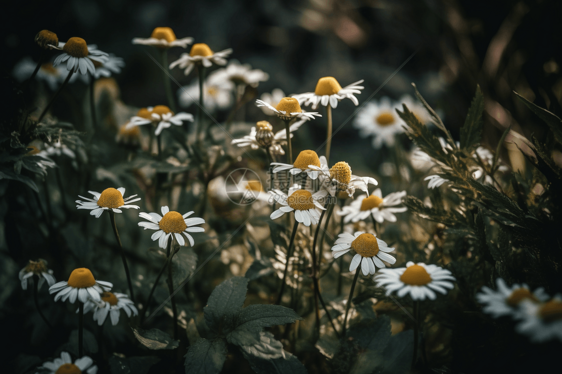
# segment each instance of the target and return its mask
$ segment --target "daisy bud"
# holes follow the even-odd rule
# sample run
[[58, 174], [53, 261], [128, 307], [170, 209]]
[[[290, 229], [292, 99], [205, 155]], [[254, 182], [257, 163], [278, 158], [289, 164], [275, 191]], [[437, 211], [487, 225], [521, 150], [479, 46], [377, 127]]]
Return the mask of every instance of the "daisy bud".
[[58, 46], [59, 41], [57, 35], [54, 33], [48, 30], [41, 30], [35, 37], [35, 41], [41, 48], [46, 49], [52, 49], [49, 45], [54, 46]]

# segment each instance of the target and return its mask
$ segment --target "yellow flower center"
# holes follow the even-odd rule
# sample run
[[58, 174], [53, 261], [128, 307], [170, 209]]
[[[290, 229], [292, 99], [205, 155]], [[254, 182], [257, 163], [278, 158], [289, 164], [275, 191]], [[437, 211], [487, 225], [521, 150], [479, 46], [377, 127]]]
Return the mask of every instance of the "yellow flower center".
[[213, 55], [212, 51], [208, 45], [204, 43], [197, 43], [192, 46], [190, 53], [190, 56], [201, 56], [205, 57]]
[[296, 190], [292, 195], [288, 197], [287, 202], [290, 207], [296, 210], [307, 210], [312, 209], [315, 207], [312, 196], [311, 192], [304, 190]]
[[46, 63], [42, 64], [40, 69], [44, 72], [49, 74], [58, 76], [59, 74], [58, 70], [54, 67], [52, 63]]
[[77, 366], [71, 363], [65, 363], [59, 367], [55, 373], [56, 374], [81, 374], [82, 372]]
[[551, 322], [558, 321], [562, 319], [562, 301], [552, 300], [551, 301], [544, 303], [540, 308], [538, 313], [542, 320], [546, 322]]
[[171, 42], [176, 40], [176, 37], [172, 29], [168, 27], [158, 27], [153, 30], [153, 31], [151, 35], [151, 38], [162, 40], [166, 40], [167, 42]]
[[68, 41], [63, 47], [63, 51], [69, 55], [74, 57], [81, 58], [87, 57], [89, 54], [86, 41], [84, 39], [77, 37], [71, 37]]
[[340, 183], [344, 184], [348, 184], [350, 182], [351, 178], [351, 169], [349, 165], [345, 162], [342, 161], [337, 163], [330, 169], [330, 176], [331, 178], [336, 180]]
[[126, 137], [132, 138], [136, 138], [140, 137], [140, 129], [138, 126], [130, 127], [132, 128], [127, 128], [127, 124], [125, 124], [120, 127], [119, 132], [120, 135]]
[[407, 268], [400, 278], [401, 281], [406, 284], [420, 286], [425, 285], [431, 282], [431, 277], [423, 266], [419, 265], [412, 265]]
[[297, 158], [294, 163], [293, 167], [303, 170], [309, 169], [308, 165], [313, 165], [319, 167], [321, 166], [319, 158], [316, 152], [311, 150], [306, 150], [300, 152]]
[[298, 113], [302, 112], [302, 110], [297, 99], [288, 97], [284, 97], [286, 98], [281, 99], [279, 103], [277, 104], [276, 109], [279, 111], [284, 111], [288, 117], [291, 113]]
[[383, 203], [383, 199], [375, 195], [372, 195], [362, 200], [360, 210], [363, 211], [367, 211], [378, 207]]
[[256, 123], [256, 127], [258, 131], [262, 130], [263, 131], [272, 131], [273, 129], [272, 125], [269, 122], [265, 121], [260, 121]]
[[93, 275], [89, 269], [85, 268], [76, 268], [71, 274], [67, 282], [69, 286], [76, 288], [88, 288], [94, 286], [96, 282]]
[[113, 188], [106, 188], [101, 194], [97, 202], [97, 206], [113, 209], [118, 208], [125, 205], [123, 197], [121, 193], [117, 189]]
[[25, 154], [28, 155], [35, 155], [39, 153], [41, 151], [38, 148], [32, 145], [28, 145], [27, 148], [27, 149], [31, 149]]
[[377, 124], [384, 127], [387, 126], [391, 125], [395, 122], [395, 118], [392, 113], [386, 112], [384, 112], [375, 117], [375, 120]]
[[348, 193], [345, 191], [341, 191], [337, 192], [337, 198], [340, 199], [344, 200], [350, 197]]
[[246, 189], [252, 191], [263, 192], [264, 190], [262, 185], [260, 181], [254, 180], [252, 180], [247, 182]]
[[113, 293], [109, 292], [103, 292], [100, 296], [103, 301], [108, 303], [113, 306], [118, 304], [118, 300], [116, 296]]
[[137, 116], [143, 118], [147, 119], [151, 119], [151, 111], [150, 111], [146, 108], [142, 108], [137, 112]]
[[159, 223], [159, 227], [167, 234], [172, 233], [180, 233], [184, 231], [187, 227], [184, 220], [182, 215], [175, 211], [169, 211], [162, 219]]
[[207, 93], [212, 97], [215, 97], [217, 95], [218, 91], [215, 87], [210, 87], [207, 89]]
[[332, 77], [324, 77], [319, 79], [315, 90], [315, 94], [319, 96], [329, 95], [333, 95], [338, 93], [342, 88], [336, 79]]
[[374, 235], [367, 233], [363, 233], [356, 238], [351, 244], [351, 248], [357, 253], [364, 257], [372, 257], [378, 254], [380, 249], [378, 243], [377, 239]]
[[153, 108], [152, 112], [161, 116], [165, 114], [171, 113], [173, 114], [169, 107], [162, 105], [158, 105]]
[[48, 30], [42, 30], [36, 35], [35, 40], [43, 49], [51, 48], [47, 46], [49, 45], [53, 45], [57, 47], [59, 42], [56, 34]]
[[506, 299], [506, 303], [512, 307], [517, 307], [523, 300], [527, 299], [531, 300], [535, 302], [538, 302], [538, 300], [528, 289], [524, 288], [518, 288], [512, 292], [510, 296]]
[[28, 264], [25, 268], [25, 272], [28, 273], [32, 272], [33, 273], [38, 275], [44, 272], [47, 272], [47, 268], [46, 263], [44, 260], [32, 261], [30, 259]]

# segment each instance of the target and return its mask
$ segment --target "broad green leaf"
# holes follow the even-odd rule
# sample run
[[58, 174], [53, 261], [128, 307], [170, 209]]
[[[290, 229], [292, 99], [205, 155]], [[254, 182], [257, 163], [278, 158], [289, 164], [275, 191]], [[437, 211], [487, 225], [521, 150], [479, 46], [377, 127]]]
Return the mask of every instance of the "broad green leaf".
[[239, 347], [246, 353], [255, 357], [269, 360], [284, 357], [283, 344], [274, 338], [273, 334], [266, 332], [261, 332], [260, 335], [259, 340], [256, 344], [248, 345], [243, 345]]
[[265, 327], [270, 327], [276, 325], [281, 325], [294, 322], [302, 319], [295, 311], [289, 308], [277, 305], [263, 304], [258, 304], [254, 305], [251, 305], [243, 309], [238, 315], [236, 319], [236, 328], [245, 328], [251, 330], [253, 329], [258, 331]]
[[556, 140], [560, 144], [562, 144], [562, 120], [557, 116], [551, 112], [534, 104], [516, 92], [514, 91], [518, 98], [532, 111], [542, 120], [546, 123], [552, 132]]
[[269, 258], [261, 258], [260, 260], [256, 259], [251, 265], [246, 272], [245, 277], [250, 280], [254, 280], [264, 276], [266, 276], [274, 272], [273, 264]]
[[476, 87], [476, 92], [466, 118], [464, 125], [460, 130], [460, 143], [461, 149], [466, 150], [470, 153], [477, 147], [480, 142], [482, 133], [482, 115], [484, 108], [484, 98], [479, 86]]
[[173, 349], [177, 348], [179, 346], [179, 342], [173, 339], [165, 332], [155, 328], [149, 330], [145, 330], [138, 328], [132, 328], [135, 336], [140, 343], [146, 347], [152, 350]]
[[218, 332], [223, 328], [225, 317], [230, 320], [237, 314], [242, 307], [246, 296], [248, 279], [241, 277], [233, 277], [223, 282], [214, 289], [209, 298], [207, 305], [204, 309], [205, 320], [209, 328]]
[[110, 369], [111, 374], [145, 374], [149, 371], [152, 366], [160, 361], [160, 358], [153, 356], [131, 357], [123, 358], [125, 357], [111, 356], [108, 361]]
[[225, 361], [227, 353], [227, 348], [224, 339], [209, 340], [201, 337], [194, 345], [190, 347], [186, 355], [185, 366], [185, 374], [217, 374], [221, 371]]
[[306, 374], [307, 371], [303, 364], [299, 361], [297, 357], [285, 351], [285, 358], [282, 357], [277, 359], [267, 360], [255, 357], [244, 352], [244, 356], [249, 362], [252, 369], [256, 374]]

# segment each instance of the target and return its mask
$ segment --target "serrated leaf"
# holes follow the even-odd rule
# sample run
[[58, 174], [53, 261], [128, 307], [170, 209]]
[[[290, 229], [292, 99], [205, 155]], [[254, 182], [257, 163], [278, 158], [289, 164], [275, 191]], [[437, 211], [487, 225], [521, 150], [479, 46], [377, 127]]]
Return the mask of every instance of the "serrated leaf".
[[444, 133], [454, 148], [455, 143], [450, 133], [446, 128], [444, 124], [440, 118], [437, 114], [429, 105], [425, 100], [418, 90], [416, 85], [413, 82], [412, 85], [414, 88], [416, 97], [420, 100], [425, 108], [429, 113], [433, 123]]
[[111, 374], [147, 374], [152, 366], [160, 361], [160, 358], [153, 356], [132, 357], [124, 358], [116, 356], [111, 356], [108, 361], [110, 369]]
[[484, 108], [484, 98], [479, 86], [477, 86], [475, 95], [468, 112], [464, 125], [460, 130], [460, 143], [461, 149], [466, 150], [470, 153], [477, 147], [480, 142], [482, 133], [482, 115]]
[[155, 328], [149, 330], [145, 330], [138, 328], [132, 328], [134, 334], [137, 339], [141, 344], [150, 349], [155, 350], [170, 349], [174, 349], [179, 346], [179, 342], [175, 340], [166, 333], [165, 332]]
[[299, 361], [297, 357], [285, 351], [285, 358], [281, 358], [269, 360], [266, 360], [252, 356], [244, 352], [244, 356], [248, 361], [253, 371], [258, 374], [270, 374], [274, 373], [279, 374], [306, 374], [307, 371], [303, 364]]
[[509, 126], [504, 132], [501, 137], [496, 148], [494, 156], [491, 171], [492, 169], [492, 175], [494, 174], [498, 165], [500, 152], [506, 137], [510, 131], [511, 130], [511, 126]]
[[260, 332], [259, 342], [249, 345], [241, 345], [240, 348], [246, 353], [255, 357], [264, 359], [268, 360], [280, 358], [285, 356], [282, 343], [276, 340], [272, 334], [268, 332]]
[[259, 278], [270, 274], [275, 271], [272, 264], [271, 259], [267, 258], [262, 258], [258, 260], [257, 259], [253, 262], [246, 272], [245, 277], [250, 280], [254, 280]]
[[223, 327], [225, 319], [231, 320], [239, 311], [242, 307], [246, 297], [248, 279], [241, 277], [233, 277], [223, 282], [214, 289], [209, 298], [207, 305], [204, 309], [204, 314], [207, 325], [210, 329], [219, 332]]
[[221, 371], [225, 361], [227, 353], [227, 348], [224, 339], [209, 340], [201, 337], [194, 345], [190, 347], [186, 355], [185, 366], [185, 374], [217, 374]]
[[542, 120], [546, 123], [552, 132], [556, 140], [560, 144], [562, 144], [562, 120], [557, 116], [553, 113], [531, 102], [516, 92], [514, 91], [518, 98], [533, 112]]

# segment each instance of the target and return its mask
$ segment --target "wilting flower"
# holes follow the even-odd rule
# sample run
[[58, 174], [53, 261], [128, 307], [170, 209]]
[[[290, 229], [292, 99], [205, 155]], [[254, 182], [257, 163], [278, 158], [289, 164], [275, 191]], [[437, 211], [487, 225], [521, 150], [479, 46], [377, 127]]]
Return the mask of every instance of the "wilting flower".
[[406, 191], [396, 192], [390, 194], [383, 198], [380, 188], [378, 188], [369, 196], [365, 195], [361, 195], [348, 206], [344, 206], [342, 211], [337, 214], [345, 216], [344, 222], [356, 222], [367, 219], [371, 214], [377, 222], [381, 223], [385, 220], [392, 222], [396, 222], [396, 216], [392, 213], [399, 213], [404, 212], [408, 209], [405, 207], [395, 207], [402, 203], [402, 198], [406, 195]]
[[450, 271], [434, 265], [427, 265], [423, 263], [415, 264], [411, 261], [407, 263], [405, 268], [387, 269], [382, 269], [374, 279], [378, 287], [384, 286], [387, 296], [397, 290], [397, 297], [403, 297], [408, 294], [415, 300], [436, 299], [435, 291], [446, 294], [448, 289], [455, 288], [451, 281], [455, 280]]
[[[277, 88], [270, 93], [263, 93], [260, 98], [261, 100], [262, 101], [274, 107], [275, 106], [285, 97], [285, 94], [281, 89]], [[262, 106], [260, 107], [264, 113], [265, 114], [270, 116], [275, 115], [275, 112], [267, 107], [268, 106]]]
[[299, 101], [300, 104], [307, 106], [312, 104], [312, 109], [316, 109], [319, 104], [326, 106], [330, 105], [332, 108], [336, 108], [339, 101], [348, 98], [356, 105], [358, 105], [358, 101], [354, 94], [360, 94], [363, 87], [358, 85], [364, 81], [362, 79], [343, 88], [341, 86], [335, 78], [331, 77], [320, 78], [316, 86], [315, 92], [304, 93], [292, 96]]
[[[304, 172], [313, 180], [317, 179], [321, 172], [321, 171], [316, 168], [320, 168], [322, 162], [326, 165], [326, 161], [323, 155], [320, 159], [316, 152], [311, 150], [304, 150], [299, 153], [298, 157], [294, 161], [293, 165], [284, 163], [273, 162], [271, 165], [274, 166], [273, 173], [276, 173], [288, 170], [290, 174], [297, 175]], [[312, 168], [313, 165], [315, 168]]]
[[198, 43], [193, 45], [189, 54], [185, 53], [182, 54], [179, 59], [170, 64], [170, 70], [177, 66], [184, 70], [185, 75], [189, 74], [196, 64], [200, 64], [204, 67], [210, 67], [214, 64], [219, 65], [226, 65], [226, 58], [232, 53], [232, 49], [228, 49], [218, 52], [213, 52], [207, 44], [203, 43]]
[[193, 38], [189, 37], [177, 39], [175, 34], [171, 28], [167, 27], [158, 27], [153, 30], [150, 38], [134, 38], [132, 42], [135, 44], [147, 45], [162, 48], [180, 47], [185, 48], [193, 42]]
[[129, 299], [128, 295], [120, 293], [104, 292], [100, 294], [101, 300], [99, 301], [88, 300], [84, 306], [84, 313], [87, 313], [91, 310], [93, 310], [93, 320], [98, 322], [98, 325], [103, 325], [108, 315], [110, 316], [111, 322], [114, 326], [118, 324], [121, 310], [125, 311], [128, 317], [132, 315], [138, 315], [138, 311], [132, 300]]
[[35, 37], [35, 41], [41, 48], [46, 49], [53, 49], [55, 45], [56, 46], [57, 46], [59, 42], [58, 38], [56, 34], [48, 30], [41, 30]]
[[75, 201], [78, 205], [75, 207], [78, 209], [86, 209], [91, 210], [90, 215], [94, 215], [98, 219], [105, 210], [110, 210], [115, 213], [122, 213], [121, 209], [128, 209], [132, 208], [136, 209], [140, 209], [140, 207], [135, 205], [131, 205], [131, 203], [141, 200], [141, 198], [134, 198], [138, 195], [133, 195], [127, 198], [124, 198], [125, 188], [121, 187], [117, 189], [111, 188], [105, 189], [101, 194], [94, 191], [87, 191], [95, 197], [92, 200], [79, 195], [80, 198], [86, 201], [77, 200]]
[[272, 220], [276, 219], [287, 213], [294, 211], [296, 221], [302, 223], [306, 226], [310, 226], [312, 224], [318, 224], [321, 212], [321, 210], [325, 210], [320, 202], [326, 197], [326, 191], [321, 190], [313, 194], [310, 191], [301, 189], [291, 189], [288, 196], [283, 192], [279, 190], [274, 190], [270, 191], [272, 198], [281, 205], [278, 209], [273, 212], [270, 216]]
[[545, 293], [543, 288], [539, 288], [532, 292], [526, 284], [515, 284], [509, 287], [501, 277], [496, 280], [497, 288], [497, 292], [485, 286], [482, 288], [482, 292], [476, 295], [477, 300], [482, 304], [484, 304], [483, 311], [491, 315], [496, 318], [501, 316], [510, 315], [516, 317], [520, 316], [522, 313], [520, 306], [523, 301], [528, 300], [536, 303], [545, 302], [550, 297]]
[[182, 112], [175, 114], [166, 106], [159, 105], [153, 108], [150, 112], [150, 117], [146, 118], [136, 115], [138, 116], [133, 117], [127, 125], [127, 128], [143, 125], [152, 124], [156, 125], [155, 135], [159, 136], [163, 129], [171, 127], [171, 125], [181, 126], [184, 121], [188, 121], [193, 122], [194, 118], [192, 114]]
[[322, 182], [322, 188], [326, 189], [332, 197], [341, 192], [346, 192], [350, 198], [353, 195], [357, 187], [368, 194], [368, 184], [378, 185], [378, 183], [374, 178], [357, 176], [352, 174], [352, 170], [348, 163], [341, 161], [336, 163], [330, 169], [324, 159], [320, 166], [320, 167], [313, 165], [311, 169], [319, 171], [321, 174], [320, 179]]
[[154, 241], [159, 240], [159, 247], [165, 249], [170, 237], [175, 238], [177, 242], [180, 246], [184, 246], [186, 237], [192, 247], [195, 243], [193, 238], [189, 233], [201, 232], [205, 231], [203, 227], [197, 227], [195, 226], [205, 223], [205, 219], [196, 217], [187, 218], [195, 212], [191, 211], [183, 215], [175, 211], [170, 211], [166, 205], [161, 207], [162, 216], [156, 213], [146, 213], [142, 212], [138, 215], [150, 222], [139, 222], [139, 226], [144, 227], [144, 229], [157, 230], [150, 238]]
[[557, 295], [548, 301], [543, 303], [537, 303], [532, 300], [527, 299], [523, 301], [521, 306], [522, 312], [520, 316], [522, 320], [515, 328], [518, 332], [529, 337], [534, 342], [543, 342], [554, 339], [562, 340], [562, 295]]
[[84, 39], [77, 37], [72, 37], [65, 43], [60, 42], [56, 49], [62, 50], [64, 52], [56, 57], [52, 65], [55, 66], [65, 63], [68, 71], [79, 72], [83, 75], [89, 74], [95, 74], [95, 68], [94, 61], [102, 63], [106, 62], [108, 59], [108, 54], [97, 49], [96, 45], [87, 45]]
[[364, 137], [374, 136], [372, 145], [375, 149], [379, 149], [384, 143], [389, 147], [394, 146], [396, 135], [404, 132], [403, 125], [395, 110], [398, 106], [395, 104], [391, 103], [390, 99], [385, 97], [378, 102], [374, 101], [370, 102], [363, 107], [358, 114], [354, 122], [354, 126], [360, 130], [360, 135]]
[[363, 275], [375, 274], [376, 268], [385, 268], [386, 266], [382, 261], [392, 264], [396, 263], [396, 259], [387, 253], [394, 251], [394, 248], [390, 248], [385, 242], [379, 239], [373, 234], [361, 232], [357, 232], [353, 235], [349, 233], [343, 233], [339, 235], [332, 248], [334, 258], [338, 258], [348, 252], [352, 249], [356, 253], [351, 262], [349, 271], [352, 272], [356, 270], [360, 264]]
[[316, 112], [304, 112], [301, 108], [297, 99], [286, 97], [279, 101], [279, 102], [275, 107], [261, 100], [256, 100], [257, 107], [266, 107], [274, 113], [280, 118], [285, 121], [288, 121], [296, 119], [302, 119], [309, 120], [314, 119], [315, 116], [321, 117], [321, 115]]
[[85, 373], [88, 374], [97, 374], [98, 369], [96, 365], [93, 365], [93, 360], [87, 356], [77, 359], [73, 364], [70, 354], [66, 352], [61, 352], [61, 358], [57, 358], [51, 362], [49, 361], [44, 363], [39, 369], [46, 369], [48, 374], [64, 374], [62, 373], [75, 374]]
[[125, 65], [123, 58], [115, 56], [114, 54], [109, 54], [106, 61], [102, 62], [94, 61], [95, 70], [94, 77], [97, 79], [101, 77], [109, 77], [114, 74], [120, 74], [121, 70]]
[[[234, 84], [223, 75], [225, 74], [219, 74], [215, 71], [208, 76], [203, 85], [204, 99], [204, 106], [206, 110], [214, 111], [216, 109], [225, 109], [231, 106], [233, 99], [232, 91], [234, 88]], [[194, 103], [199, 103], [199, 82], [195, 82], [190, 85], [180, 88], [178, 91], [179, 102], [182, 107], [187, 107]]]
[[57, 293], [55, 297], [55, 301], [62, 299], [63, 302], [68, 299], [72, 304], [78, 299], [81, 303], [86, 303], [90, 298], [96, 301], [101, 301], [100, 293], [111, 290], [113, 283], [97, 280], [96, 280], [90, 270], [86, 268], [78, 268], [73, 270], [68, 280], [59, 282], [51, 286], [49, 289], [50, 294]]
[[[47, 62], [42, 64], [34, 78], [39, 81], [43, 81], [48, 85], [51, 90], [55, 90], [60, 84], [64, 80], [63, 76], [64, 70], [61, 66], [55, 68], [51, 62]], [[37, 64], [30, 57], [26, 57], [15, 65], [13, 72], [14, 77], [20, 82], [27, 80], [31, 75], [35, 69]]]
[[38, 276], [38, 280], [39, 279], [37, 288], [40, 289], [46, 280], [48, 284], [51, 287], [56, 281], [53, 275], [53, 271], [47, 268], [47, 263], [44, 259], [40, 259], [37, 261], [33, 261], [29, 260], [29, 262], [19, 273], [19, 278], [21, 282], [22, 289], [26, 291], [28, 284], [28, 279], [34, 275]]

